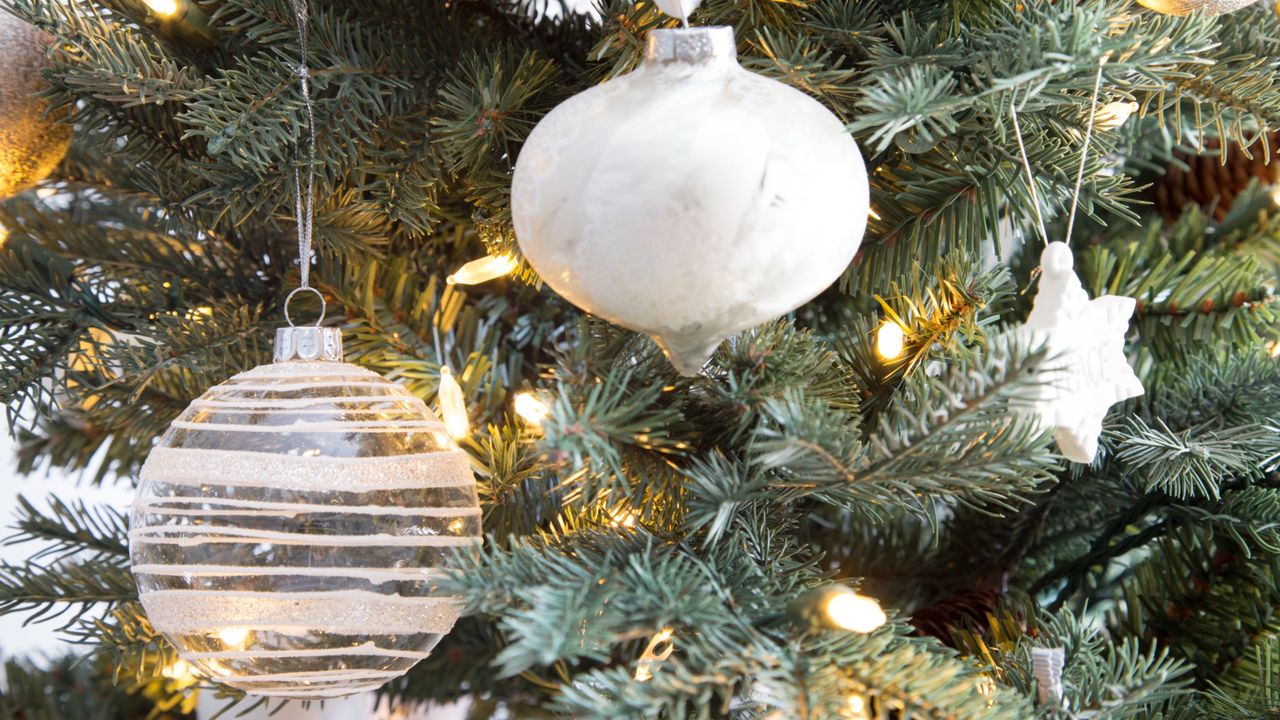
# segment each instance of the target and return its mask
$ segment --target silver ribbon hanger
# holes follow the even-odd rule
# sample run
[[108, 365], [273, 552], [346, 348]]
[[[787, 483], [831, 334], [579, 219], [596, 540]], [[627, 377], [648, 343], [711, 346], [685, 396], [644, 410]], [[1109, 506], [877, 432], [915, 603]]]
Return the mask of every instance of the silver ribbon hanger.
[[[1095, 78], [1091, 100], [1091, 110], [1075, 181], [1064, 242], [1070, 243], [1079, 202], [1079, 198], [1097, 114], [1098, 101], [1104, 66], [1107, 60], [1105, 55], [1100, 61]], [[1017, 110], [1016, 90], [1011, 104], [1010, 111], [1021, 158], [1026, 176], [1034, 210], [1044, 244], [1047, 246], [1050, 242], [1042, 212], [1033, 172], [1029, 161], [1020, 126]]]
[[[285, 301], [285, 316], [290, 325], [294, 325], [289, 313], [289, 303], [298, 292], [310, 291], [321, 299], [321, 316], [316, 322], [317, 327], [322, 321], [325, 313], [325, 301], [322, 294], [310, 286], [309, 279], [312, 256], [314, 202], [314, 164], [316, 153], [315, 119], [309, 81], [308, 52], [309, 19], [307, 0], [290, 0], [296, 22], [300, 51], [299, 63], [296, 68], [306, 113], [306, 143], [301, 163], [306, 168], [301, 170], [296, 162], [293, 171], [295, 215], [298, 239], [300, 278], [300, 286], [290, 292]], [[302, 177], [305, 171], [305, 185]]]

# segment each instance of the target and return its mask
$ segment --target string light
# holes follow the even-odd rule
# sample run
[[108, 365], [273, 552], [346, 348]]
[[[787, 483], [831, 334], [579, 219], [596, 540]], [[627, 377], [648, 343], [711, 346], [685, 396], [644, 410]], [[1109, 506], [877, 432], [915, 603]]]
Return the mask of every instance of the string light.
[[3, 248], [10, 234], [10, 232], [6, 226], [2, 223], [0, 223], [0, 248]]
[[873, 207], [869, 207], [868, 211], [870, 219], [879, 220], [883, 219], [880, 216]]
[[152, 313], [148, 316], [150, 320], [156, 320], [162, 317], [180, 317], [189, 320], [194, 320], [198, 321], [213, 316], [213, 309], [211, 306], [201, 306], [193, 308], [188, 308], [184, 313], [177, 310], [157, 311]]
[[[639, 682], [646, 682], [653, 678], [653, 669], [659, 663], [668, 659], [674, 651], [674, 643], [670, 641], [674, 630], [670, 628], [664, 628], [652, 636], [637, 665], [634, 675], [634, 679]], [[659, 646], [665, 646], [659, 651]]]
[[161, 669], [161, 675], [172, 680], [185, 681], [191, 681], [195, 679], [191, 666], [184, 660], [179, 658], [172, 663]]
[[1275, 358], [1280, 358], [1280, 340], [1278, 340], [1269, 342], [1265, 347], [1270, 357]]
[[198, 47], [211, 48], [217, 45], [218, 33], [212, 25], [208, 16], [193, 0], [142, 0], [150, 12], [150, 21], [162, 27], [165, 32], [174, 34]]
[[551, 413], [550, 407], [531, 392], [521, 392], [515, 396], [513, 405], [516, 413], [527, 422], [539, 428]]
[[177, 14], [179, 10], [179, 4], [178, 0], [143, 0], [150, 10], [157, 15], [163, 17], [171, 17]]
[[461, 440], [469, 434], [469, 421], [462, 389], [448, 366], [442, 366], [440, 372], [440, 380], [437, 394], [443, 421], [448, 432], [455, 440]]
[[894, 360], [901, 356], [905, 347], [905, 334], [901, 326], [893, 320], [886, 320], [877, 331], [876, 344], [877, 353], [885, 360]]
[[859, 694], [854, 694], [849, 697], [847, 704], [847, 717], [851, 720], [870, 720], [870, 715], [868, 709], [868, 705], [864, 697]]
[[250, 630], [246, 628], [224, 628], [216, 632], [217, 638], [228, 647], [239, 647], [244, 645], [249, 636]]
[[637, 521], [637, 515], [629, 509], [625, 508], [618, 508], [608, 511], [611, 521], [611, 525], [616, 528], [634, 528]]
[[1131, 101], [1115, 101], [1099, 106], [1093, 125], [1100, 130], [1113, 130], [1122, 126], [1139, 107], [1138, 103]]
[[473, 285], [489, 281], [506, 275], [513, 271], [518, 265], [518, 261], [509, 254], [488, 256], [468, 262], [446, 278], [447, 284]]
[[855, 632], [868, 633], [885, 624], [887, 617], [883, 610], [875, 599], [862, 596], [851, 590], [846, 589], [831, 595], [822, 609], [828, 621], [834, 626]]

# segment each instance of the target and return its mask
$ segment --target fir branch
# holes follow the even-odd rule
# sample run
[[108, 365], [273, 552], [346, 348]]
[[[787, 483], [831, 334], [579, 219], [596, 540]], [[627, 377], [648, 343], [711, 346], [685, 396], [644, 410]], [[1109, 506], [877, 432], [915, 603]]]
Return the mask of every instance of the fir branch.
[[55, 562], [80, 553], [90, 553], [90, 557], [101, 556], [124, 558], [128, 556], [128, 544], [126, 536], [128, 525], [127, 515], [109, 506], [90, 507], [80, 500], [69, 504], [52, 494], [45, 500], [49, 511], [40, 511], [24, 496], [18, 496], [18, 517], [12, 528], [17, 532], [4, 540], [6, 545], [39, 540], [49, 544], [30, 557], [29, 561], [33, 562], [48, 558]]
[[985, 354], [958, 365], [941, 378], [912, 377], [865, 442], [816, 403], [805, 403], [797, 396], [791, 403], [772, 405], [773, 423], [759, 432], [752, 448], [756, 463], [783, 472], [786, 482], [803, 493], [816, 492], [829, 502], [895, 503], [922, 510], [919, 500], [923, 493], [950, 498], [977, 507], [1008, 507], [1045, 480], [1054, 463], [1045, 446], [1042, 432], [1010, 411], [1010, 403], [1037, 380], [1043, 352], [1029, 350], [1006, 337]]
[[60, 618], [70, 612], [70, 619], [63, 619], [64, 627], [71, 625], [101, 603], [117, 603], [131, 600], [137, 597], [137, 590], [133, 577], [117, 557], [79, 560], [65, 560], [46, 566], [30, 563], [19, 566], [6, 563], [0, 566], [0, 614], [30, 612], [27, 622], [38, 622]]
[[1217, 536], [1207, 529], [1188, 527], [1161, 541], [1123, 585], [1124, 603], [1117, 607], [1110, 624], [1121, 637], [1155, 638], [1174, 655], [1193, 663], [1197, 676], [1212, 680], [1280, 630], [1276, 609], [1280, 604], [1280, 586], [1276, 582], [1280, 569], [1280, 559], [1273, 555], [1250, 558], [1229, 539]]
[[1148, 478], [1148, 491], [1165, 493], [1176, 498], [1207, 497], [1217, 499], [1224, 479], [1253, 475], [1259, 472], [1262, 461], [1280, 450], [1276, 428], [1252, 427], [1228, 428], [1221, 432], [1175, 434], [1166, 427], [1152, 428], [1139, 419], [1134, 419], [1120, 444], [1117, 459], [1126, 465], [1127, 470]]

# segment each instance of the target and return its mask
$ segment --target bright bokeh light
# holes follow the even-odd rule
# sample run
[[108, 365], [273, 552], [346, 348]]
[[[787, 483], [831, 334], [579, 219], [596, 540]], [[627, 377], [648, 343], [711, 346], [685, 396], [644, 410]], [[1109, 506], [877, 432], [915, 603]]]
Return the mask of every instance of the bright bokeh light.
[[448, 433], [456, 440], [463, 440], [469, 433], [469, 419], [465, 404], [465, 397], [461, 387], [448, 366], [443, 366], [441, 370], [438, 397], [443, 422]]
[[150, 10], [158, 15], [165, 17], [170, 17], [177, 14], [179, 7], [178, 0], [143, 0]]
[[217, 632], [217, 638], [227, 646], [232, 647], [239, 647], [244, 645], [249, 635], [250, 630], [246, 628], [224, 628]]
[[611, 523], [614, 527], [627, 528], [634, 528], [636, 524], [637, 520], [635, 513], [628, 509], [624, 508], [619, 508], [609, 512], [611, 519]]
[[185, 660], [177, 659], [171, 664], [165, 667], [161, 671], [161, 675], [167, 678], [175, 680], [189, 680], [194, 679], [191, 666]]
[[517, 414], [530, 424], [536, 426], [541, 426], [551, 412], [549, 406], [530, 392], [521, 392], [514, 397], [514, 408]]
[[831, 623], [838, 627], [856, 632], [865, 633], [870, 632], [883, 625], [887, 620], [886, 614], [875, 599], [859, 595], [853, 591], [834, 593], [827, 602], [824, 611]]
[[509, 254], [489, 256], [468, 262], [462, 266], [453, 274], [446, 278], [447, 284], [473, 285], [489, 281], [506, 275], [513, 271], [518, 265], [518, 261]]
[[905, 334], [902, 328], [895, 322], [891, 320], [886, 320], [877, 331], [876, 346], [877, 353], [885, 360], [894, 360], [901, 356], [905, 347]]

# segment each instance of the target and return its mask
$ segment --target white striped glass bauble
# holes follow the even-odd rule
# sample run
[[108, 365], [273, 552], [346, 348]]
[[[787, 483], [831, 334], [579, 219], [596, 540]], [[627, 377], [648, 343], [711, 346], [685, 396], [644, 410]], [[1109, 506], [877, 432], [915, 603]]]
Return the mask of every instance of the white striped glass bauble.
[[131, 558], [143, 607], [152, 624], [177, 646], [181, 657], [209, 678], [256, 695], [322, 699], [373, 689], [409, 670], [451, 629], [460, 612], [456, 601], [438, 590], [439, 567], [454, 553], [478, 545], [481, 535], [480, 510], [469, 460], [421, 400], [371, 371], [341, 362], [341, 343], [336, 328], [286, 328], [277, 336], [277, 361], [238, 375], [206, 392], [177, 418], [143, 466], [130, 529]]

